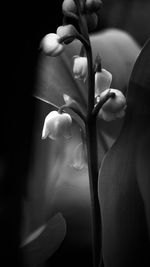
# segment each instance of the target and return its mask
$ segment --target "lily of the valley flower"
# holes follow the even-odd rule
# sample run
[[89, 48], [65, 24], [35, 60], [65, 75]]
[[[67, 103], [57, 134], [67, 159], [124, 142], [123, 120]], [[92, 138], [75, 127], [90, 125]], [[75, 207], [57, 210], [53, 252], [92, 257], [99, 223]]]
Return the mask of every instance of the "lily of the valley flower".
[[63, 43], [62, 45], [59, 41], [60, 37], [59, 35], [54, 33], [50, 33], [50, 34], [45, 35], [41, 42], [41, 45], [40, 45], [43, 51], [46, 55], [52, 56], [56, 56], [60, 54], [63, 50], [64, 48]]
[[107, 121], [109, 121], [114, 120], [118, 118], [122, 118], [125, 114], [126, 104], [126, 99], [122, 92], [116, 89], [107, 89], [101, 93], [100, 98], [101, 100], [108, 92], [109, 91], [115, 93], [115, 97], [111, 98], [108, 99], [105, 103], [100, 110], [99, 115], [101, 118]]
[[97, 101], [99, 97], [102, 92], [107, 89], [111, 87], [110, 86], [112, 81], [112, 74], [108, 71], [104, 69], [100, 69], [102, 70], [95, 73], [95, 97]]
[[86, 8], [88, 11], [89, 12], [94, 12], [99, 10], [102, 6], [102, 1], [100, 0], [86, 0], [85, 4]]
[[59, 26], [57, 29], [57, 33], [56, 31], [57, 35], [61, 38], [65, 38], [65, 37], [68, 39], [64, 40], [65, 45], [66, 44], [67, 44], [73, 41], [78, 34], [77, 30], [76, 29], [72, 24], [68, 24], [68, 25]]
[[[92, 13], [99, 10], [102, 6], [102, 1], [100, 0], [80, 0], [81, 12], [84, 13]], [[65, 12], [69, 12], [76, 13], [77, 11], [77, 10], [74, 0], [64, 0], [62, 5], [62, 9], [65, 14], [67, 13]]]
[[96, 29], [97, 25], [98, 25], [98, 21], [99, 19], [97, 14], [95, 13], [97, 12], [94, 12], [90, 14], [86, 14], [86, 19], [89, 33], [90, 32], [91, 32]]
[[73, 68], [74, 78], [76, 79], [83, 80], [85, 83], [85, 81], [87, 77], [87, 65], [88, 67], [87, 59], [86, 57], [82, 57], [77, 55], [78, 56], [74, 56], [73, 59], [74, 59]]
[[62, 6], [62, 10], [66, 15], [66, 12], [70, 12], [75, 13], [77, 12], [77, 10], [74, 0], [64, 0]]
[[46, 139], [48, 137], [52, 139], [53, 140], [55, 140], [63, 136], [64, 137], [67, 139], [71, 137], [71, 128], [72, 120], [71, 116], [67, 113], [60, 113], [56, 111], [51, 111], [46, 117], [44, 123], [42, 134], [42, 139]]
[[82, 144], [84, 143], [79, 143], [73, 152], [73, 157], [72, 162], [70, 166], [77, 170], [81, 170], [85, 167], [87, 166], [86, 154], [84, 145]]

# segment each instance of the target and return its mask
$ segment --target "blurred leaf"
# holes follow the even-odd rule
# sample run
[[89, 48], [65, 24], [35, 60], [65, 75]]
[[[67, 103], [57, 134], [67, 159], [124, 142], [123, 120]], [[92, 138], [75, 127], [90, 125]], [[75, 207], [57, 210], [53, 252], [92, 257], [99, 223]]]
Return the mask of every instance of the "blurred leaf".
[[127, 97], [127, 101], [128, 105], [124, 123], [120, 134], [118, 138], [106, 155], [100, 170], [99, 177], [99, 187], [98, 189], [102, 215], [103, 243], [103, 250], [104, 264], [114, 266], [149, 266], [150, 264], [149, 250], [150, 238], [150, 197], [150, 178], [149, 180], [150, 169], [149, 164], [150, 160], [150, 156], [147, 152], [150, 148], [145, 145], [149, 145], [150, 121], [150, 40], [148, 40], [137, 59], [132, 72], [129, 83]]
[[39, 264], [43, 263], [58, 249], [64, 238], [66, 233], [66, 224], [64, 219], [60, 213], [58, 213], [50, 219], [45, 225], [43, 225], [34, 232], [29, 236], [26, 239], [23, 243], [21, 247], [24, 259], [25, 266], [34, 267], [38, 266]]

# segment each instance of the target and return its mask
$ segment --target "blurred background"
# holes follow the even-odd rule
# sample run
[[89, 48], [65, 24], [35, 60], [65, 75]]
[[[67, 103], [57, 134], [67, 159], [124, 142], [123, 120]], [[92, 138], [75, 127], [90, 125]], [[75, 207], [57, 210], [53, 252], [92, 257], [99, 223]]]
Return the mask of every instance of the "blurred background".
[[[73, 134], [73, 141], [66, 143], [62, 140], [56, 144], [48, 140], [43, 142], [41, 139], [41, 131], [45, 116], [52, 108], [50, 105], [33, 97], [37, 86], [37, 76], [39, 65], [39, 59], [40, 55], [39, 44], [44, 35], [50, 32], [55, 32], [57, 27], [62, 24], [62, 16], [61, 9], [62, 1], [53, 1], [53, 5], [44, 3], [44, 4], [36, 2], [31, 8], [31, 3], [27, 1], [22, 3], [12, 3], [3, 7], [4, 17], [2, 39], [3, 37], [2, 59], [1, 63], [3, 69], [1, 82], [2, 86], [1, 95], [2, 102], [0, 116], [2, 129], [1, 134], [0, 175], [1, 173], [0, 186], [1, 207], [0, 214], [0, 219], [1, 225], [0, 230], [1, 240], [0, 240], [2, 256], [3, 266], [13, 265], [18, 266], [22, 265], [22, 257], [18, 249], [20, 243], [22, 238], [22, 217], [24, 218], [23, 223], [23, 237], [26, 236], [49, 220], [55, 213], [60, 212], [63, 214], [67, 224], [67, 234], [63, 242], [59, 248], [50, 258], [46, 260], [43, 266], [56, 266], [61, 263], [67, 266], [81, 266], [85, 264], [90, 267], [92, 261], [91, 246], [90, 199], [87, 168], [86, 164], [79, 170], [72, 168], [72, 163], [75, 160], [69, 156], [71, 150], [71, 155], [80, 140], [80, 135], [78, 127], [74, 123]], [[150, 33], [150, 4], [148, 0], [103, 0], [103, 6], [98, 26], [94, 33], [101, 33], [104, 29], [116, 28], [124, 31], [132, 37], [140, 49], [149, 37]], [[107, 139], [110, 143], [114, 140], [108, 134]], [[63, 153], [60, 156], [60, 146]], [[58, 163], [52, 166], [52, 162]], [[53, 169], [53, 176], [50, 175]], [[102, 151], [106, 152], [106, 148]]]

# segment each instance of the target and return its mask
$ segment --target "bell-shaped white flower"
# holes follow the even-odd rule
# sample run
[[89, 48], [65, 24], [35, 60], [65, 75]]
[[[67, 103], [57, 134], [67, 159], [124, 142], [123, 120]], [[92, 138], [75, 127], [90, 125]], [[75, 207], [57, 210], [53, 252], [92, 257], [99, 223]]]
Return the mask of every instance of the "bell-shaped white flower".
[[51, 111], [46, 117], [44, 123], [42, 134], [42, 139], [46, 139], [48, 137], [52, 139], [53, 140], [55, 140], [63, 136], [63, 137], [67, 138], [67, 139], [71, 137], [71, 128], [72, 120], [71, 116], [67, 113], [60, 113], [56, 111]]
[[112, 74], [108, 71], [104, 69], [100, 69], [102, 70], [95, 73], [95, 98], [97, 99], [98, 96], [105, 90], [109, 88], [110, 88], [110, 87], [112, 80]]
[[104, 98], [108, 91], [115, 93], [115, 97], [111, 98], [108, 99], [105, 103], [100, 110], [99, 115], [99, 117], [107, 121], [109, 121], [114, 120], [118, 118], [122, 118], [125, 114], [126, 104], [126, 99], [122, 92], [116, 89], [107, 89], [101, 93], [100, 98], [100, 99]]
[[60, 54], [63, 50], [64, 48], [63, 43], [62, 45], [59, 41], [60, 38], [59, 35], [54, 33], [49, 33], [51, 34], [47, 34], [42, 40], [40, 45], [43, 51], [46, 55], [52, 56], [56, 56]]
[[85, 81], [87, 77], [87, 69], [88, 65], [87, 61], [87, 57], [83, 57], [76, 55], [78, 56], [74, 56], [73, 59], [74, 59], [73, 68], [74, 78], [76, 79], [83, 80], [85, 83]]
[[57, 30], [57, 32], [55, 33], [57, 33], [59, 37], [64, 39], [64, 43], [67, 44], [71, 43], [78, 35], [79, 34], [75, 27], [71, 24], [66, 24], [68, 25], [63, 25], [58, 27]]
[[85, 147], [84, 147], [83, 143], [79, 143], [75, 149], [72, 154], [73, 157], [72, 162], [70, 166], [77, 170], [81, 170], [85, 167], [87, 166], [86, 157]]

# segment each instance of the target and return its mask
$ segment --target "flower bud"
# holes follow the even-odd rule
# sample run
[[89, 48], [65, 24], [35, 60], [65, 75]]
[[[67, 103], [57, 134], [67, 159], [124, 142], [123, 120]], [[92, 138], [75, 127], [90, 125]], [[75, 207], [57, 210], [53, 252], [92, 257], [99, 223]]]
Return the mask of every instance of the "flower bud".
[[72, 119], [70, 115], [66, 113], [63, 113], [61, 114], [56, 111], [51, 111], [46, 117], [44, 123], [42, 134], [42, 139], [46, 139], [48, 137], [52, 139], [53, 140], [55, 140], [63, 136], [63, 137], [67, 138], [67, 139], [71, 137], [71, 129]]
[[125, 115], [126, 103], [126, 99], [122, 92], [116, 89], [106, 89], [106, 90], [101, 93], [100, 98], [102, 99], [108, 92], [110, 90], [110, 92], [114, 92], [115, 93], [115, 97], [111, 98], [108, 99], [104, 104], [100, 110], [99, 114], [101, 118], [107, 121], [115, 120], [115, 119], [123, 117]]
[[105, 90], [109, 88], [110, 88], [110, 87], [112, 80], [112, 74], [106, 70], [105, 69], [101, 69], [101, 71], [96, 72], [95, 77], [95, 96], [97, 99], [97, 95], [98, 96]]
[[94, 12], [95, 13], [87, 14], [86, 15], [86, 19], [89, 33], [90, 32], [91, 32], [95, 30], [98, 24], [98, 17], [96, 13]]
[[86, 9], [88, 12], [95, 12], [101, 8], [102, 6], [102, 1], [100, 0], [86, 0], [86, 5], [85, 3]]
[[84, 80], [85, 82], [87, 75], [87, 58], [85, 57], [76, 56], [72, 57], [74, 58], [73, 70], [74, 76], [75, 79]]
[[102, 109], [100, 112], [99, 117], [106, 121], [109, 121], [107, 122], [111, 121], [121, 118], [125, 116], [125, 109], [123, 109], [119, 112], [113, 113], [106, 112]]
[[67, 38], [67, 40], [63, 42], [66, 44], [67, 44], [73, 41], [77, 35], [78, 33], [74, 26], [71, 24], [67, 24], [69, 25], [59, 26], [57, 29], [57, 33], [60, 38]]
[[41, 48], [42, 48], [44, 53], [47, 55], [52, 56], [56, 56], [60, 54], [63, 50], [64, 48], [62, 44], [60, 42], [59, 44], [59, 39], [60, 39], [59, 35], [58, 35], [54, 33], [49, 33], [51, 34], [48, 34], [42, 39], [41, 44]]
[[67, 12], [76, 13], [77, 11], [77, 10], [74, 0], [64, 0], [62, 5], [62, 9], [63, 13], [69, 13]]

